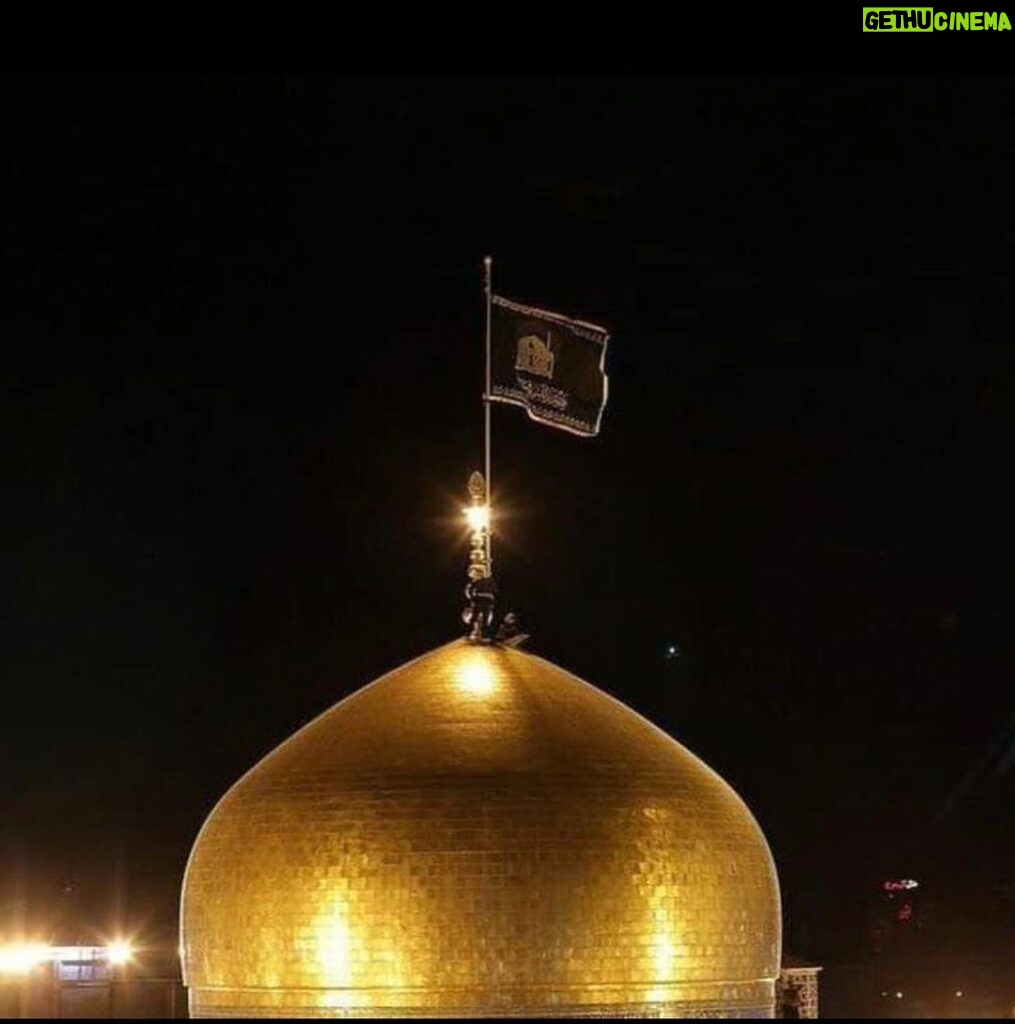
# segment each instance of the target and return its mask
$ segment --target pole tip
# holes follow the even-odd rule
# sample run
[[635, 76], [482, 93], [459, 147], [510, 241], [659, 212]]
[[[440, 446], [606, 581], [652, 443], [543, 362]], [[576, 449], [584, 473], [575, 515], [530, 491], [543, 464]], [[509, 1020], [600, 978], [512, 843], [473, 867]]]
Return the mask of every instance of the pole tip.
[[485, 266], [488, 268], [492, 265], [492, 257], [488, 255], [489, 256], [485, 256], [483, 261]]

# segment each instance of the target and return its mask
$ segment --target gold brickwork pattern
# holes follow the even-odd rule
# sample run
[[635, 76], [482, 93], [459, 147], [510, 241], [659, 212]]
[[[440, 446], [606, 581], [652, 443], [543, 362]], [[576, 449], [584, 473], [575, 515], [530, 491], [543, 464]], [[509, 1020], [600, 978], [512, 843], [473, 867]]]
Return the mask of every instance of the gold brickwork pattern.
[[747, 809], [727, 784], [689, 752], [625, 706], [555, 666], [518, 650], [455, 641], [393, 672], [326, 711], [255, 766], [219, 801], [194, 846], [184, 883], [181, 945], [193, 1016], [771, 1016], [780, 954], [780, 906], [775, 870], [763, 836]]

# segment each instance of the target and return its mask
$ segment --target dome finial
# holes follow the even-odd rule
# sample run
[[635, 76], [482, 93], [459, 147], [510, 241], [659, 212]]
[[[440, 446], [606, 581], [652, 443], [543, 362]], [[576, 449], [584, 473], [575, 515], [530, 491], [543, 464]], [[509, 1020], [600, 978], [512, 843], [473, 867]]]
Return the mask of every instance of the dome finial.
[[486, 500], [487, 493], [486, 482], [481, 472], [473, 472], [469, 479], [468, 486], [470, 505], [463, 510], [470, 528], [470, 551], [465, 594], [469, 603], [462, 613], [463, 620], [469, 628], [468, 640], [475, 643], [491, 642], [496, 588], [492, 577], [489, 559], [490, 508]]

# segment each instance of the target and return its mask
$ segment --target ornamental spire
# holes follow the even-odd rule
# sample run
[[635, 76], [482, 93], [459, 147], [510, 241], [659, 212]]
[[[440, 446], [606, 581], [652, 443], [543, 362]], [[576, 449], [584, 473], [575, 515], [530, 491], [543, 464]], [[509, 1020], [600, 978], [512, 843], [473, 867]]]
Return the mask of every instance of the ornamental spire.
[[463, 622], [469, 627], [468, 640], [475, 643], [484, 643], [493, 641], [493, 629], [496, 587], [492, 577], [488, 555], [489, 549], [490, 509], [486, 501], [486, 481], [480, 472], [472, 472], [467, 486], [471, 503], [463, 510], [470, 529], [470, 550], [465, 593], [468, 603], [462, 614]]

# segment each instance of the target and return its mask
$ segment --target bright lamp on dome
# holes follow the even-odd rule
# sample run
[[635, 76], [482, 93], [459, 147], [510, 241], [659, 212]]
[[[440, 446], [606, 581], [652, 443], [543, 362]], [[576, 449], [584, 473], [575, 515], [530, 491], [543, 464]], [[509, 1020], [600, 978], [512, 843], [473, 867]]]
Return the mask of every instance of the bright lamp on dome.
[[487, 506], [483, 505], [476, 505], [464, 508], [464, 513], [471, 530], [475, 532], [486, 530], [489, 524], [489, 510]]

